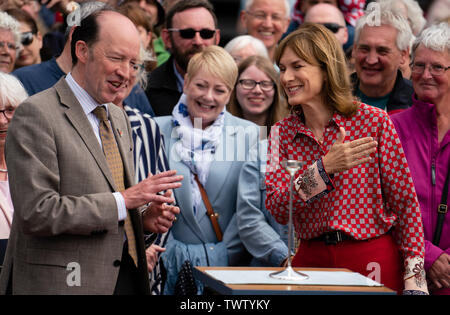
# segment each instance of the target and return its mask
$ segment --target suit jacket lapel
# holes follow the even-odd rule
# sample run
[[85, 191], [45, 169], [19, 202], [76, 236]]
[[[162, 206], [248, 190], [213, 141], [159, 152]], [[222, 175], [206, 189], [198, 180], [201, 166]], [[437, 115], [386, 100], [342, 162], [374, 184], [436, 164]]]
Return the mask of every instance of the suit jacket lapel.
[[81, 105], [63, 78], [56, 83], [54, 87], [59, 95], [62, 104], [67, 107], [65, 114], [75, 129], [78, 133], [96, 161], [101, 170], [114, 190], [116, 189], [113, 180], [112, 175], [109, 169], [101, 147], [83, 110]]

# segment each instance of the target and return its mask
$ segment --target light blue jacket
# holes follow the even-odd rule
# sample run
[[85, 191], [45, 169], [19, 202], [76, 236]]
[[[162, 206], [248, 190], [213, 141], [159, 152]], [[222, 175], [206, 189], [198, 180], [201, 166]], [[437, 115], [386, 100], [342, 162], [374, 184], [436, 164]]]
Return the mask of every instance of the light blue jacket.
[[176, 169], [178, 174], [184, 176], [181, 187], [174, 191], [177, 204], [180, 208], [181, 212], [173, 226], [162, 259], [167, 272], [167, 278], [164, 293], [172, 295], [178, 273], [184, 260], [190, 259], [194, 266], [211, 266], [248, 265], [250, 259], [240, 239], [238, 229], [236, 217], [236, 206], [239, 176], [243, 165], [250, 157], [250, 148], [254, 148], [258, 140], [258, 127], [250, 122], [233, 116], [226, 111], [221, 143], [216, 150], [215, 159], [211, 164], [205, 189], [214, 211], [219, 214], [218, 221], [223, 234], [223, 241], [219, 243], [203, 203], [199, 206], [195, 215], [193, 209], [192, 197], [191, 172], [187, 165], [182, 162], [174, 148], [174, 144], [179, 140], [176, 136], [171, 116], [155, 117], [157, 122], [165, 138], [166, 148], [170, 169]]
[[237, 222], [241, 239], [249, 253], [253, 256], [250, 266], [280, 266], [284, 259], [288, 257], [288, 251], [287, 242], [288, 232], [287, 225], [279, 225], [265, 207], [266, 190], [265, 183], [265, 169], [267, 161], [267, 139], [260, 142], [257, 150], [258, 154], [258, 158], [245, 163], [241, 171], [238, 187], [237, 214]]

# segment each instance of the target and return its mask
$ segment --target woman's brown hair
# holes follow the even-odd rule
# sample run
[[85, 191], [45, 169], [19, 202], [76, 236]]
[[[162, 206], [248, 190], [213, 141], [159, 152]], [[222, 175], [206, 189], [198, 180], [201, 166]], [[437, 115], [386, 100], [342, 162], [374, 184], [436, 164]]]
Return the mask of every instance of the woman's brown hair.
[[[325, 74], [325, 80], [323, 86], [322, 94], [327, 105], [345, 116], [350, 116], [355, 113], [358, 107], [358, 102], [354, 102], [345, 56], [342, 47], [337, 40], [334, 34], [325, 27], [319, 24], [311, 23], [304, 23], [295, 31], [283, 39], [276, 51], [275, 56], [276, 63], [279, 64], [282, 55], [286, 48], [290, 48], [299, 58], [303, 59], [307, 63], [321, 67]], [[294, 106], [299, 104], [290, 104]]]

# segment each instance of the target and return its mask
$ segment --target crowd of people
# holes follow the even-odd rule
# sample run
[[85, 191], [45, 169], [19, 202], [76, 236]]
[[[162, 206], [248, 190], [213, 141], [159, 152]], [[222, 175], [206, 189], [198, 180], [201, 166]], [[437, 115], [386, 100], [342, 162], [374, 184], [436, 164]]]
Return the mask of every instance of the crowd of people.
[[[447, 212], [450, 196], [450, 8], [437, 0], [423, 8], [416, 0], [332, 1], [245, 0], [237, 17], [240, 34], [221, 47], [220, 16], [208, 0], [151, 0], [59, 1], [6, 0], [0, 6], [0, 294], [137, 294], [170, 295], [206, 293], [200, 281], [187, 282], [186, 275], [193, 266], [257, 266], [284, 267], [291, 258], [293, 267], [346, 268], [370, 277], [373, 262], [380, 266], [377, 281], [401, 295], [450, 294], [450, 218]], [[297, 248], [288, 248], [289, 228], [290, 173], [282, 166], [287, 159], [303, 162], [294, 177], [293, 222]], [[73, 264], [80, 267], [81, 281], [68, 282], [67, 278]]]

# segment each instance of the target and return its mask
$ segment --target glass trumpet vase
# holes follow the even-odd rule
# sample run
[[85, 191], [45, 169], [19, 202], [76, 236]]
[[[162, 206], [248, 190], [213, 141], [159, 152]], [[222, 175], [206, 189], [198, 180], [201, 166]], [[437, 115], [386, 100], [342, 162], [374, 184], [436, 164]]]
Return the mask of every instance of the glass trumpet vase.
[[291, 256], [293, 243], [293, 225], [292, 221], [293, 203], [293, 194], [294, 178], [295, 174], [301, 167], [303, 163], [299, 161], [293, 160], [285, 160], [281, 162], [281, 166], [290, 174], [290, 183], [289, 188], [290, 192], [289, 205], [288, 237], [288, 256], [287, 265], [284, 270], [279, 271], [271, 273], [269, 277], [280, 280], [295, 281], [305, 280], [309, 278], [309, 276], [300, 272], [296, 271], [292, 268], [291, 262], [292, 258]]

